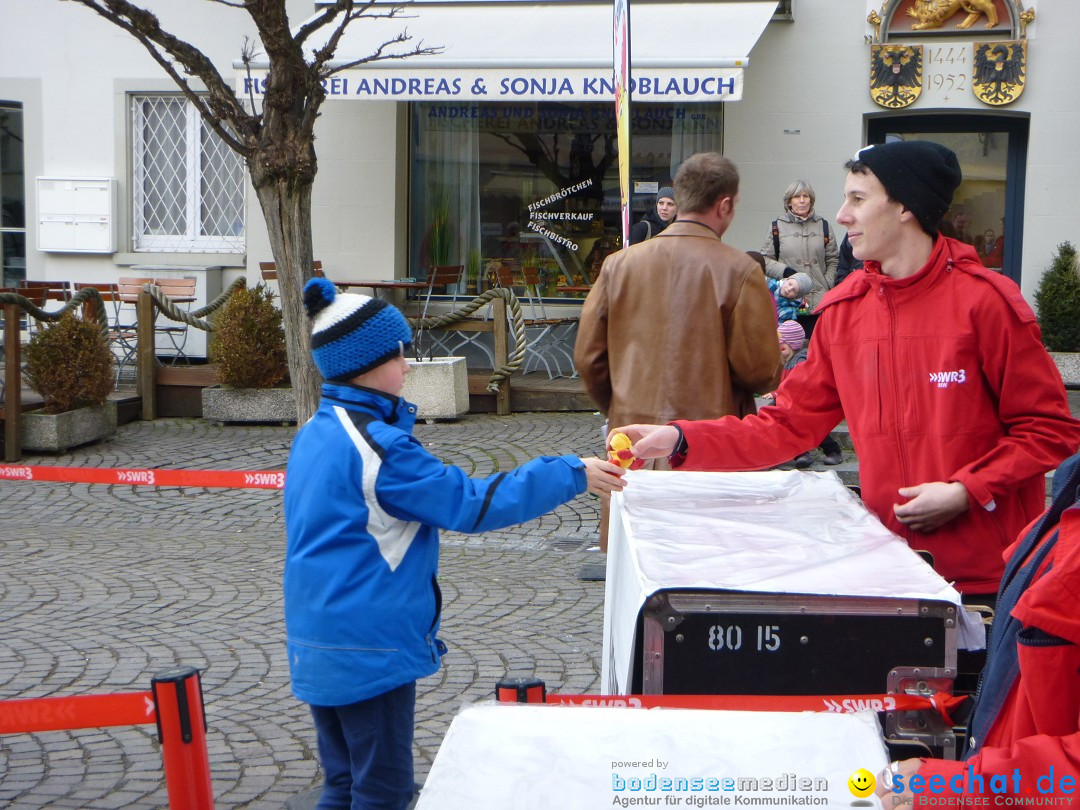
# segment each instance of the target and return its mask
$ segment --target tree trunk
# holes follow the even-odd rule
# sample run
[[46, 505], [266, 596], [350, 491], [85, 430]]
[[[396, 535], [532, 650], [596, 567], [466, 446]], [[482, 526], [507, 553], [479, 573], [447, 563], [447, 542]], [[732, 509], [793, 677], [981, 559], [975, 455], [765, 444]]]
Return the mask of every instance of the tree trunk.
[[291, 182], [279, 179], [261, 185], [256, 191], [268, 229], [271, 248], [277, 270], [291, 382], [296, 398], [299, 425], [303, 425], [316, 411], [320, 397], [321, 377], [313, 362], [309, 347], [310, 328], [302, 300], [303, 287], [312, 276], [313, 250], [311, 238], [311, 202], [312, 184]]

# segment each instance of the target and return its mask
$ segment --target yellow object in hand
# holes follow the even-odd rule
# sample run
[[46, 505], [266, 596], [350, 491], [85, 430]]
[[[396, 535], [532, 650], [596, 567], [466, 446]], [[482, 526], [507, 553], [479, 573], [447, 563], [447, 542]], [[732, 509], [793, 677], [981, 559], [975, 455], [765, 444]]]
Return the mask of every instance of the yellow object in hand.
[[611, 438], [608, 454], [610, 460], [624, 468], [629, 468], [634, 461], [634, 457], [631, 450], [632, 443], [628, 436], [622, 433], [616, 432]]

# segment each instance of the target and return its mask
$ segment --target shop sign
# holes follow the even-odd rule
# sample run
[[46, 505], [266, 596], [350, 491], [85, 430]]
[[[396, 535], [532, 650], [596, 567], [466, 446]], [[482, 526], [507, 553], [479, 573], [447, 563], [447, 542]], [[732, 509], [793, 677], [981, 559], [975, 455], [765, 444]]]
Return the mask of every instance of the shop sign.
[[[473, 70], [461, 69], [423, 69], [418, 64], [416, 68], [348, 70], [324, 80], [323, 84], [329, 98], [369, 100], [420, 101], [455, 100], [517, 101], [614, 101], [613, 71], [597, 68], [541, 69], [529, 68]], [[630, 91], [634, 100], [644, 102], [712, 102], [741, 100], [743, 85], [743, 68], [688, 69], [659, 68], [633, 71]], [[242, 97], [261, 96], [265, 93], [267, 71], [254, 71], [237, 77], [237, 91]]]

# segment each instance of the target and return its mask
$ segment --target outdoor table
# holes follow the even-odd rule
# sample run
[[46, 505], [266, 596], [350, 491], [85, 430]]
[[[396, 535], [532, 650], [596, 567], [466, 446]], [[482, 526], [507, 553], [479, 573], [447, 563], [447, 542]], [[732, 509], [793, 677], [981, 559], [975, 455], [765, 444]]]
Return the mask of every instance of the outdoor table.
[[379, 297], [379, 290], [418, 290], [427, 289], [428, 285], [426, 281], [386, 280], [361, 280], [351, 281], [333, 280], [335, 285], [342, 288], [356, 287], [371, 288], [374, 297]]
[[[826, 673], [825, 663], [861, 675], [848, 655], [834, 652], [828, 642], [843, 637], [840, 618], [832, 632], [805, 640], [788, 628], [802, 621], [803, 605], [822, 605], [825, 613], [869, 616], [874, 605], [910, 620], [910, 636], [920, 629], [920, 610], [933, 615], [953, 609], [950, 633], [926, 649], [944, 660], [954, 660], [956, 647], [978, 650], [986, 644], [981, 621], [962, 608], [959, 594], [901, 539], [881, 524], [834, 473], [779, 471], [732, 473], [642, 470], [627, 472], [625, 489], [612, 495], [607, 563], [601, 693], [632, 694], [635, 680], [656, 676], [668, 695], [664, 661], [689, 654], [695, 663], [679, 670], [687, 677], [711, 672], [725, 660], [732, 679], [744, 672], [758, 672], [757, 685], [774, 675], [782, 684], [789, 656], [820, 656], [819, 668]], [[763, 638], [753, 622], [724, 621], [724, 602], [752, 603], [774, 616]], [[661, 602], [685, 601], [687, 593], [702, 594], [699, 614], [687, 608], [678, 616], [650, 618]], [[717, 626], [744, 625], [742, 638], [696, 638], [688, 628], [711, 622]], [[909, 634], [890, 625], [882, 637], [875, 633], [868, 641], [899, 645]], [[790, 688], [804, 687], [807, 680], [791, 673]], [[885, 670], [872, 691], [886, 690]], [[922, 650], [922, 634], [917, 635], [917, 650]], [[642, 656], [642, 640], [650, 655]]]
[[416, 810], [590, 810], [641, 805], [695, 807], [744, 804], [841, 808], [878, 805], [876, 800], [857, 802], [847, 784], [853, 773], [863, 768], [876, 775], [888, 764], [880, 730], [874, 712], [850, 714], [615, 708], [517, 704], [466, 706], [451, 723], [420, 795]]

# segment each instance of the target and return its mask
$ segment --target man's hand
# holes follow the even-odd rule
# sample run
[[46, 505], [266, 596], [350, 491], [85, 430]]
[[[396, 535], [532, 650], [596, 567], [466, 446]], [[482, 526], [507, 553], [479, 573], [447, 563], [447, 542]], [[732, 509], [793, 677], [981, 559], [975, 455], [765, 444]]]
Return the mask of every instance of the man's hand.
[[894, 513], [898, 521], [914, 531], [931, 532], [969, 509], [968, 493], [965, 486], [957, 481], [949, 483], [937, 481], [899, 489], [898, 493], [901, 497], [910, 499], [906, 503], [894, 504]]
[[618, 427], [609, 432], [606, 442], [610, 445], [613, 433], [625, 433], [633, 443], [632, 450], [635, 457], [642, 459], [656, 458], [669, 456], [674, 450], [679, 437], [678, 429], [670, 425], [658, 425], [637, 424], [628, 426]]
[[582, 458], [586, 473], [587, 481], [587, 491], [602, 496], [608, 496], [611, 492], [621, 490], [626, 483], [623, 477], [625, 470], [618, 465], [598, 458]]
[[[882, 803], [886, 808], [894, 806], [911, 805], [914, 795], [911, 791], [909, 785], [911, 777], [915, 775], [923, 762], [919, 759], [915, 758], [892, 762], [878, 778], [877, 783], [876, 795], [882, 799]], [[892, 780], [897, 777], [901, 777], [903, 781], [903, 789], [900, 793], [892, 791]], [[894, 797], [890, 804], [886, 804], [884, 800], [889, 796]]]

